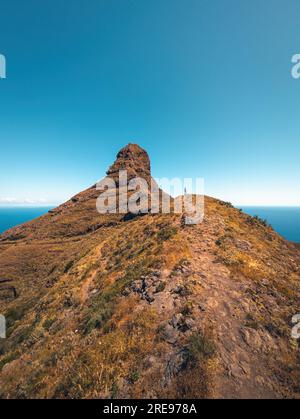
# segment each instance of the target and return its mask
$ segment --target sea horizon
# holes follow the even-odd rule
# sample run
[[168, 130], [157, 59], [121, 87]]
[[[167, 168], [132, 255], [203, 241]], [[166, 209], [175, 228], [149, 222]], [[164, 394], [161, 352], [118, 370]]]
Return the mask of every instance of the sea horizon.
[[[274, 206], [252, 205], [242, 206], [244, 205], [235, 205], [235, 207], [252, 216], [256, 215], [262, 219], [266, 219], [269, 224], [273, 227], [275, 231], [287, 240], [296, 243], [300, 243], [300, 206]], [[4, 205], [0, 206], [0, 234], [1, 234], [13, 227], [26, 223], [45, 214], [60, 204], [55, 205]]]

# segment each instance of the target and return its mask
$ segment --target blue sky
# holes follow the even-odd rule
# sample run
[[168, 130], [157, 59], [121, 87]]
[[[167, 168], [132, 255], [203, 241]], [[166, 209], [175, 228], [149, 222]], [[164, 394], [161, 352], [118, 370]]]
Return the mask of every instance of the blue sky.
[[91, 0], [26, 0], [1, 0], [0, 29], [0, 53], [7, 57], [7, 79], [0, 79], [0, 128], [1, 154], [0, 177], [0, 203], [59, 203], [92, 184], [104, 175], [119, 149], [129, 142], [137, 142], [150, 153], [154, 177], [204, 177], [206, 193], [241, 205], [300, 205], [300, 105], [300, 81], [291, 77], [291, 57], [300, 51], [299, 0]]

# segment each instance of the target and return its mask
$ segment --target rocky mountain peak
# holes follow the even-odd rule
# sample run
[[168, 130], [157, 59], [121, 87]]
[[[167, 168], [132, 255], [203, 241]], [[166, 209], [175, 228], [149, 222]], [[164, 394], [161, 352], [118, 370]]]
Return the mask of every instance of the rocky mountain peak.
[[[300, 253], [293, 244], [286, 241], [261, 219], [249, 216], [228, 203], [205, 196], [205, 221], [188, 228], [183, 224], [181, 214], [160, 213], [133, 217], [127, 214], [99, 214], [95, 207], [100, 190], [89, 188], [47, 214], [0, 235], [0, 312], [6, 317], [7, 339], [0, 339], [0, 398], [87, 398], [153, 399], [216, 398], [227, 399], [300, 398], [299, 340], [292, 338], [293, 319], [300, 311]], [[117, 178], [119, 169], [128, 169], [128, 178], [136, 176], [151, 177], [148, 154], [137, 145], [129, 144], [120, 151], [107, 174]]]
[[127, 145], [118, 152], [117, 157], [115, 161], [112, 166], [107, 170], [107, 175], [112, 178], [118, 183], [119, 171], [122, 170], [127, 170], [128, 180], [137, 177], [141, 177], [149, 182], [151, 178], [151, 173], [150, 160], [147, 152], [138, 145], [130, 143]]

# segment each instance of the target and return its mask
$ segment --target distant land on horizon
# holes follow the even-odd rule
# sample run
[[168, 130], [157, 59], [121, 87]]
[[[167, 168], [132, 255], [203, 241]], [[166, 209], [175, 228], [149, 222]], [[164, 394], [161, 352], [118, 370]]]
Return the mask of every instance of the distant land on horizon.
[[[266, 219], [278, 233], [291, 242], [300, 243], [300, 207], [268, 206], [242, 206], [236, 205], [237, 208], [241, 208], [246, 213], [253, 216], [258, 215], [261, 219]], [[54, 205], [44, 206], [20, 206], [0, 206], [0, 234], [13, 227], [30, 221], [46, 213], [51, 209], [55, 207]]]

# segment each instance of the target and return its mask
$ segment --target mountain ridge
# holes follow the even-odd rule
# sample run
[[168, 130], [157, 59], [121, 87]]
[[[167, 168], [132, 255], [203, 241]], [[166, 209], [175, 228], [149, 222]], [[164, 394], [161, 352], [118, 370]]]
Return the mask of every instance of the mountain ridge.
[[[0, 286], [0, 310], [7, 318], [8, 338], [0, 341], [0, 397], [5, 398], [95, 398], [99, 397], [144, 398], [176, 397], [181, 398], [260, 398], [299, 397], [300, 374], [298, 342], [291, 339], [291, 317], [300, 311], [300, 286], [299, 282], [300, 252], [260, 220], [247, 215], [225, 202], [205, 196], [205, 219], [200, 225], [185, 226], [179, 214], [149, 214], [127, 218], [122, 214], [100, 214], [95, 210], [99, 191], [93, 185], [42, 217], [0, 234], [0, 279], [7, 281]], [[129, 144], [118, 153], [116, 161], [106, 173], [115, 180], [119, 169], [130, 169], [129, 179], [137, 175], [146, 175], [148, 183], [152, 179], [149, 155], [137, 145]]]

